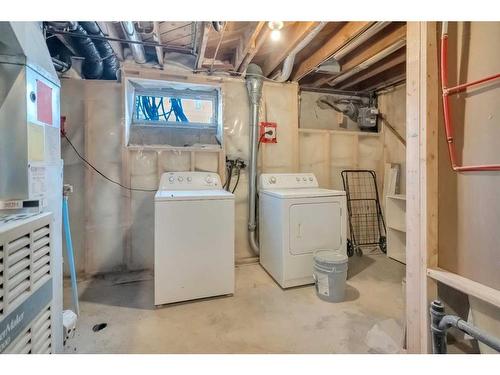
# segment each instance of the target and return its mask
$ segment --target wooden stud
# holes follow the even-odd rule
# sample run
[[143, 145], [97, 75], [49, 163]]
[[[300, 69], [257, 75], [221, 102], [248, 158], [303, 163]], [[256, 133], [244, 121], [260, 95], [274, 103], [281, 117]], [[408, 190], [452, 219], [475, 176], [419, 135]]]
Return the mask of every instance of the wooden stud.
[[332, 56], [337, 51], [355, 37], [357, 36], [367, 29], [373, 22], [349, 22], [344, 26], [326, 43], [309, 57], [300, 64], [292, 76], [292, 81], [298, 81], [311, 72], [322, 63]]
[[[154, 20], [153, 25], [153, 32], [152, 36], [154, 41], [158, 43], [161, 43], [161, 41], [159, 29], [159, 22]], [[158, 47], [155, 47], [156, 54], [159, 65], [163, 67], [164, 63], [163, 49], [164, 48], [156, 46]]]
[[406, 60], [406, 56], [403, 48], [401, 53], [395, 57], [388, 60], [384, 60], [379, 64], [363, 71], [358, 75], [351, 78], [345, 81], [338, 86], [339, 89], [347, 89], [361, 83], [366, 80], [386, 71], [400, 64], [404, 64]]
[[281, 48], [276, 47], [269, 55], [266, 59], [263, 65], [262, 69], [265, 76], [269, 75], [278, 67], [280, 63], [284, 61], [293, 49], [319, 24], [316, 22], [298, 22], [298, 24], [296, 25], [284, 35], [285, 43], [283, 43]]
[[437, 247], [438, 241], [437, 222], [437, 193], [438, 149], [437, 145], [438, 107], [438, 80], [436, 30], [436, 22], [410, 22], [407, 26], [407, 100], [406, 104], [407, 122], [407, 146], [406, 150], [407, 166], [407, 216], [406, 287], [406, 308], [407, 348], [409, 353], [429, 353], [430, 343], [429, 302], [437, 296], [437, 286], [435, 282], [427, 278], [427, 268], [437, 268]]
[[208, 42], [208, 39], [210, 31], [210, 22], [203, 22], [203, 27], [201, 40], [200, 47], [197, 58], [196, 67], [197, 69], [201, 69], [203, 65], [205, 57], [205, 54]]
[[429, 268], [427, 271], [427, 275], [431, 278], [466, 294], [477, 298], [499, 308], [500, 308], [500, 290], [495, 289], [456, 274], [439, 268]]

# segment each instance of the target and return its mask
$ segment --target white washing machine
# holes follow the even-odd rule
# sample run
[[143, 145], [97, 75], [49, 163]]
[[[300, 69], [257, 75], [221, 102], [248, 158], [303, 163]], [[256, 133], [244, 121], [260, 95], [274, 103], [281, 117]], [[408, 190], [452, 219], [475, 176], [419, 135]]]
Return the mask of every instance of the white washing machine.
[[155, 196], [155, 234], [154, 269], [155, 305], [165, 304], [234, 293], [234, 195], [224, 190], [218, 174], [202, 172], [172, 172], [161, 175], [159, 190]]
[[313, 251], [319, 249], [330, 249], [339, 251], [346, 254], [347, 217], [346, 198], [345, 191], [339, 191], [319, 188], [315, 175], [311, 173], [301, 173], [297, 174], [261, 174], [259, 182], [259, 223], [260, 263], [282, 288], [304, 285], [313, 283]]

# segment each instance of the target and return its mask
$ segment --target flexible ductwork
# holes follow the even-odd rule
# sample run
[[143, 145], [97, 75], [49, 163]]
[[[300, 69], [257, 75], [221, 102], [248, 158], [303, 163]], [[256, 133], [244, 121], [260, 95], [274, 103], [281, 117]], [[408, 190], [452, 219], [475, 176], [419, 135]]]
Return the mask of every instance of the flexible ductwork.
[[256, 217], [256, 195], [257, 173], [258, 140], [259, 134], [259, 116], [260, 102], [262, 94], [263, 80], [263, 73], [261, 68], [255, 64], [250, 64], [247, 69], [246, 74], [246, 82], [250, 107], [250, 157], [248, 169], [249, 173], [248, 181], [249, 185], [248, 208], [248, 225], [249, 243], [251, 248], [254, 253], [259, 254], [259, 247], [256, 235], [257, 226]]
[[327, 22], [320, 22], [296, 47], [292, 50], [285, 60], [282, 67], [281, 71], [276, 74], [273, 78], [274, 80], [279, 82], [283, 82], [287, 81], [290, 76], [292, 72], [296, 55], [312, 41], [325, 26], [326, 26]]
[[[101, 57], [103, 64], [103, 74], [102, 78], [109, 80], [117, 80], [117, 74], [120, 64], [113, 49], [108, 41], [102, 40], [93, 40], [93, 44], [94, 43]], [[101, 30], [99, 26], [96, 22], [78, 22], [88, 34], [92, 36], [98, 36], [105, 37]]]
[[[142, 40], [140, 36], [136, 31], [134, 25], [133, 21], [121, 21], [121, 25], [126, 39], [132, 41], [141, 42]], [[130, 48], [133, 56], [136, 63], [141, 64], [146, 63], [145, 51], [143, 45], [136, 43], [129, 43]]]
[[[100, 53], [97, 48], [93, 41], [89, 38], [73, 38], [72, 41], [78, 51], [79, 54], [85, 58], [82, 69], [82, 72], [85, 78], [90, 79], [100, 79], [103, 74], [103, 64]], [[86, 31], [81, 25], [77, 25], [74, 32], [83, 35], [89, 35]]]

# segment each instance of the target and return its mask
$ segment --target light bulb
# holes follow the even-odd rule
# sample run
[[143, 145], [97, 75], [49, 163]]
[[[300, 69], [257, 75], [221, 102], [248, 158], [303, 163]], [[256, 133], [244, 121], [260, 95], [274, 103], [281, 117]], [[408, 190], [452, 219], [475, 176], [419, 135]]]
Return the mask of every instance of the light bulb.
[[273, 41], [277, 41], [280, 40], [281, 36], [281, 31], [276, 29], [271, 31], [271, 38]]

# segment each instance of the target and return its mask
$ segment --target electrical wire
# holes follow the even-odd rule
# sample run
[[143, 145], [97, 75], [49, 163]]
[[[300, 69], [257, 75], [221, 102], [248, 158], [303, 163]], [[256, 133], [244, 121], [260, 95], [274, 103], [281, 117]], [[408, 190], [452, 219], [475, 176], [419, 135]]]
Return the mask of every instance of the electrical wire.
[[234, 194], [238, 185], [240, 179], [240, 175], [241, 169], [240, 167], [237, 167], [237, 179], [234, 187], [231, 192]]
[[113, 180], [100, 171], [90, 163], [87, 159], [83, 157], [69, 139], [66, 135], [66, 134], [61, 132], [62, 135], [66, 140], [77, 155], [84, 163], [102, 177], [112, 183], [119, 186], [124, 189], [131, 191], [150, 192], [155, 192], [158, 190], [154, 189], [148, 189], [132, 188], [124, 185], [118, 182]]

